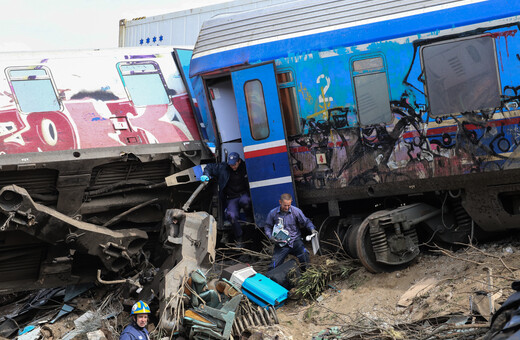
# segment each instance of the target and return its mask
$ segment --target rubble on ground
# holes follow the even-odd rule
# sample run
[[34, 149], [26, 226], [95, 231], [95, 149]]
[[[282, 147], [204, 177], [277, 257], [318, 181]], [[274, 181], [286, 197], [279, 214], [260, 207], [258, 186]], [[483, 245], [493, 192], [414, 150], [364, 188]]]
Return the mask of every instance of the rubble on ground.
[[[241, 292], [240, 283], [257, 274], [265, 276], [270, 258], [269, 254], [231, 248], [217, 249], [215, 262], [209, 271], [193, 270], [182, 278], [182, 295], [175, 338], [203, 338], [208, 335], [216, 339], [230, 338], [237, 339], [442, 339], [491, 339], [490, 323], [495, 320], [493, 331], [501, 332], [508, 321], [513, 331], [517, 328], [515, 319], [511, 319], [520, 303], [512, 302], [507, 312], [496, 314], [505, 301], [516, 293], [510, 285], [519, 278], [520, 270], [516, 265], [520, 259], [520, 243], [513, 239], [482, 245], [467, 245], [455, 251], [433, 247], [408, 268], [392, 273], [370, 274], [352, 259], [330, 256], [314, 256], [310, 268], [303, 274], [292, 278], [287, 298], [276, 306], [262, 306]], [[135, 301], [135, 291], [129, 283], [110, 285], [96, 284], [65, 287], [18, 293], [2, 296], [0, 302], [0, 335], [5, 339], [117, 339], [129, 320], [129, 308]], [[172, 334], [159, 326], [158, 302], [151, 305], [153, 313], [149, 327], [152, 339], [170, 338]], [[249, 258], [249, 266], [236, 260], [245, 253]], [[235, 270], [230, 275], [225, 270], [235, 266]]]

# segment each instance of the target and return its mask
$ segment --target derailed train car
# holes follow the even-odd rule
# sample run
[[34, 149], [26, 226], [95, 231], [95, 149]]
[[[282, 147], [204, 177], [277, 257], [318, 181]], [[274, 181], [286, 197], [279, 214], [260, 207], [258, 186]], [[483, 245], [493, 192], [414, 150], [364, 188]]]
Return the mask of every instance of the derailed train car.
[[[183, 257], [177, 252], [183, 235], [180, 213], [174, 222], [165, 216], [186, 202], [198, 184], [194, 182], [193, 167], [211, 159], [212, 155], [202, 141], [195, 109], [188, 94], [183, 76], [191, 51], [169, 47], [77, 51], [6, 53], [0, 55], [0, 188], [0, 293], [64, 285], [96, 280], [124, 280], [140, 272], [134, 279], [137, 285], [151, 263], [149, 279], [168, 257], [172, 268]], [[213, 226], [209, 215], [198, 219], [205, 232], [209, 233]], [[168, 187], [165, 178], [181, 185]], [[196, 240], [197, 234], [184, 232]]]
[[256, 221], [261, 226], [269, 209], [276, 206], [280, 192], [293, 193], [300, 208], [321, 221], [320, 240], [335, 239], [372, 272], [391, 270], [410, 263], [419, 253], [419, 246], [422, 241], [466, 242], [480, 231], [497, 231], [520, 228], [520, 173], [519, 150], [520, 0], [451, 0], [397, 1], [302, 0], [255, 11], [218, 17], [204, 22], [190, 64], [190, 76], [204, 121], [214, 131], [208, 135], [216, 142], [218, 152], [240, 151], [246, 161]]

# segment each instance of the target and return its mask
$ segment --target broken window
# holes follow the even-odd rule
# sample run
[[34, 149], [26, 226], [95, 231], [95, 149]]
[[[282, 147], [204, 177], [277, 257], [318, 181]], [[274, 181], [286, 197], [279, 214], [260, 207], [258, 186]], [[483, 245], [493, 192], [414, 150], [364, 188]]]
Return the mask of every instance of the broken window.
[[277, 73], [277, 77], [282, 107], [282, 114], [283, 114], [286, 132], [289, 136], [301, 134], [301, 126], [299, 116], [298, 107], [294, 77], [292, 71], [283, 70], [279, 73]]
[[499, 107], [501, 94], [497, 63], [495, 44], [494, 39], [490, 36], [480, 36], [482, 37], [443, 42], [426, 46], [421, 49], [421, 57], [426, 83], [426, 90], [431, 115], [436, 116], [474, 111]]
[[352, 66], [356, 99], [359, 120], [361, 125], [370, 125], [390, 122], [392, 118], [389, 92], [387, 77], [384, 61], [382, 57], [376, 57], [359, 60], [355, 60]]
[[119, 63], [117, 66], [124, 85], [128, 95], [134, 104], [135, 106], [158, 105], [170, 103], [168, 95], [162, 75], [158, 65], [150, 62], [143, 63], [137, 62], [132, 63]]
[[244, 90], [248, 116], [251, 132], [251, 136], [256, 140], [261, 140], [267, 138], [269, 135], [269, 128], [266, 108], [263, 89], [261, 82], [257, 80], [246, 81], [244, 85]]
[[60, 111], [61, 105], [55, 87], [52, 81], [50, 70], [45, 67], [39, 66], [37, 67], [24, 67], [8, 68], [6, 72], [20, 111], [27, 113], [34, 112]]

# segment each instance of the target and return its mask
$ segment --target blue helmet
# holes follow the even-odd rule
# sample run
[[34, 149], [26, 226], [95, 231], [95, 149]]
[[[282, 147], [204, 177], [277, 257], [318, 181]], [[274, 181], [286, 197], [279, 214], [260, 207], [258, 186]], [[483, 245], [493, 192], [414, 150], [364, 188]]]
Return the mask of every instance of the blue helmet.
[[132, 306], [131, 315], [140, 314], [150, 314], [151, 312], [149, 307], [148, 304], [147, 304], [141, 300], [140, 300]]

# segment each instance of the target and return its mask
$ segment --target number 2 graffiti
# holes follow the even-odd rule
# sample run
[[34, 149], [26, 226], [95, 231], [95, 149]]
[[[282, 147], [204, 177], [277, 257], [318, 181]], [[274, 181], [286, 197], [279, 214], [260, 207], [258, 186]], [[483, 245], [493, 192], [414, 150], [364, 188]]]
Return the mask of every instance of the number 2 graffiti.
[[322, 80], [324, 79], [326, 83], [326, 85], [321, 87], [320, 91], [321, 93], [319, 96], [319, 104], [323, 103], [324, 104], [319, 106], [321, 107], [319, 108], [326, 109], [332, 104], [330, 104], [334, 99], [331, 97], [326, 97], [326, 93], [330, 87], [331, 83], [330, 77], [326, 77], [324, 74], [320, 74], [322, 75], [319, 75], [316, 81], [317, 84], [321, 84]]

